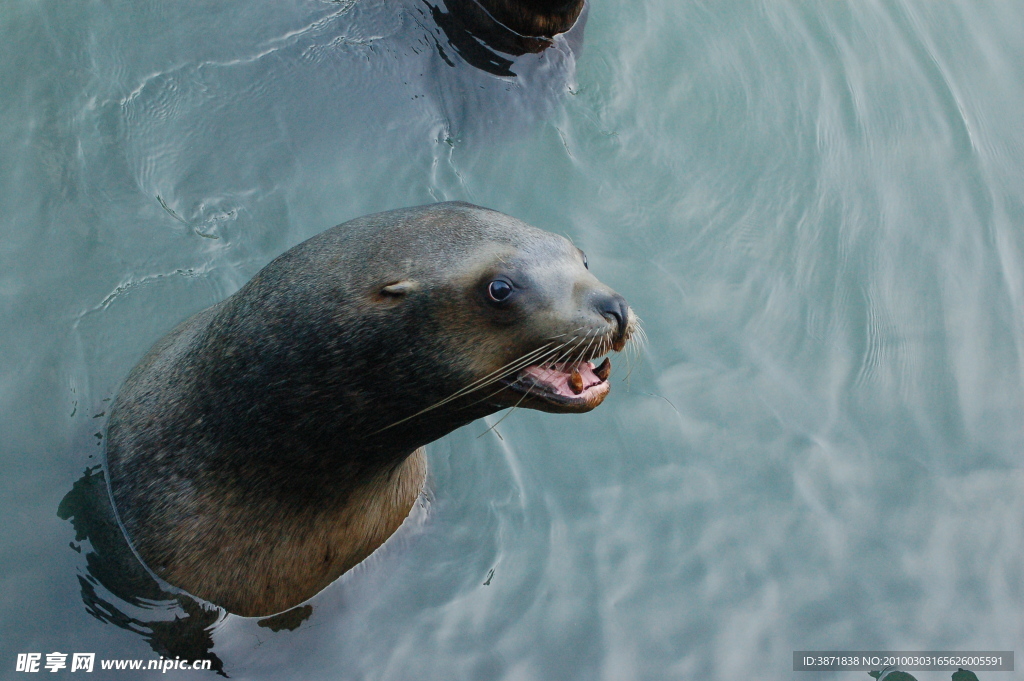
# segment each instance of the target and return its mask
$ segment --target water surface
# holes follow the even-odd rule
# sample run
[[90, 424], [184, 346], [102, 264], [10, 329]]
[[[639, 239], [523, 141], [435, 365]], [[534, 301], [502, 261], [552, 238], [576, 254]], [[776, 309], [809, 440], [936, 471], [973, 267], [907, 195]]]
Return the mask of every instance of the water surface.
[[[176, 618], [189, 618], [231, 678], [452, 679], [870, 678], [864, 673], [792, 673], [793, 649], [1012, 650], [1024, 637], [1024, 9], [1012, 2], [593, 2], [582, 40], [510, 59], [509, 76], [468, 65], [421, 1], [77, 2], [9, 0], [0, 19], [0, 349], [0, 426], [3, 468], [3, 668], [11, 674], [17, 652], [94, 652], [101, 658], [155, 658]], [[230, 295], [278, 253], [333, 224], [373, 211], [453, 198], [489, 206], [574, 239], [600, 278], [626, 296], [644, 320], [651, 341], [600, 409], [578, 418], [520, 411], [473, 424], [430, 446], [430, 498], [398, 536], [366, 564], [313, 599], [311, 611], [294, 630], [183, 607], [173, 600], [112, 592], [82, 506], [62, 499], [98, 474], [108, 400], [145, 350], [184, 317]]]

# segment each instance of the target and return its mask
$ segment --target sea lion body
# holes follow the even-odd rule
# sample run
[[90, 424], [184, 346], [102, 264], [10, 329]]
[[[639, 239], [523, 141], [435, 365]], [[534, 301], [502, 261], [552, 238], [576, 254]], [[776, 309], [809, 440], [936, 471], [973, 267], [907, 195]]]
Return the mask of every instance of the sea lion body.
[[591, 276], [581, 253], [565, 240], [504, 215], [467, 204], [449, 202], [362, 217], [319, 234], [278, 257], [231, 297], [191, 317], [158, 342], [128, 377], [116, 399], [107, 429], [107, 464], [113, 501], [129, 540], [149, 568], [170, 583], [240, 615], [271, 615], [306, 600], [375, 550], [404, 520], [421, 490], [427, 470], [422, 446], [477, 418], [516, 404], [556, 412], [581, 412], [597, 406], [608, 392], [607, 374], [588, 360], [623, 345], [632, 331], [634, 317], [623, 299]]
[[486, 10], [494, 19], [510, 29], [523, 36], [551, 37], [569, 30], [582, 12], [585, 0], [473, 0]]

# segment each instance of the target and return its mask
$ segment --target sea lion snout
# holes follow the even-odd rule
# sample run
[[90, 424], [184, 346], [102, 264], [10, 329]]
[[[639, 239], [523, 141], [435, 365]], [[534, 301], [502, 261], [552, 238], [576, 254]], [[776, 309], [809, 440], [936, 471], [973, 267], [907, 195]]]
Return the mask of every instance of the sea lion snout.
[[616, 325], [616, 330], [614, 337], [614, 342], [624, 342], [630, 318], [630, 308], [624, 297], [614, 292], [599, 293], [592, 302], [596, 310], [606, 319]]

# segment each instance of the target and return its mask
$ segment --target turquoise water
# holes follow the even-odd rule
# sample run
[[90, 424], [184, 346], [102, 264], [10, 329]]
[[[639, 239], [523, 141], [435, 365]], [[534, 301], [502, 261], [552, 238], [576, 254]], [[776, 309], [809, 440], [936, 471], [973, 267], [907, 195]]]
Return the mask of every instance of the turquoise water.
[[[187, 618], [232, 679], [868, 679], [866, 672], [793, 673], [793, 650], [1014, 650], [1024, 635], [1024, 6], [1013, 2], [593, 2], [585, 27], [543, 53], [511, 59], [513, 76], [495, 76], [464, 62], [420, 0], [181, 2], [9, 0], [0, 11], [0, 422], [3, 471], [1, 677], [13, 676], [17, 652], [95, 652], [98, 658], [156, 658]], [[192, 611], [161, 594], [119, 592], [72, 489], [98, 476], [107, 401], [145, 350], [184, 317], [229, 295], [278, 253], [331, 225], [373, 211], [450, 199], [473, 201], [570, 237], [587, 252], [593, 272], [629, 299], [651, 338], [637, 363], [614, 360], [614, 393], [597, 411], [578, 417], [520, 411], [473, 424], [430, 446], [430, 497], [382, 552], [313, 599], [298, 628], [275, 631], [253, 620]], [[918, 679], [948, 679], [949, 673], [915, 672]], [[162, 678], [199, 678], [200, 672], [170, 672]]]

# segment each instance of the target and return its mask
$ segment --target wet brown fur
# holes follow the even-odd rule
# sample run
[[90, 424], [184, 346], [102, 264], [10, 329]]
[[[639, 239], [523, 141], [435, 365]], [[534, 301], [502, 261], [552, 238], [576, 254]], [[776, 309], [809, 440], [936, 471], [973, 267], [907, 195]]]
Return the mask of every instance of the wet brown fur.
[[[199, 593], [231, 612], [248, 617], [282, 611], [307, 599], [369, 556], [404, 522], [421, 492], [426, 475], [426, 452], [421, 448], [394, 469], [386, 471], [352, 495], [344, 505], [317, 509], [293, 516], [272, 514], [273, 522], [254, 528], [253, 509], [246, 502], [205, 495], [196, 499], [189, 513], [190, 520], [169, 530], [168, 543], [186, 548], [180, 559], [161, 575], [167, 581], [193, 593]], [[293, 578], [298, 574], [305, 575], [300, 582]]]

